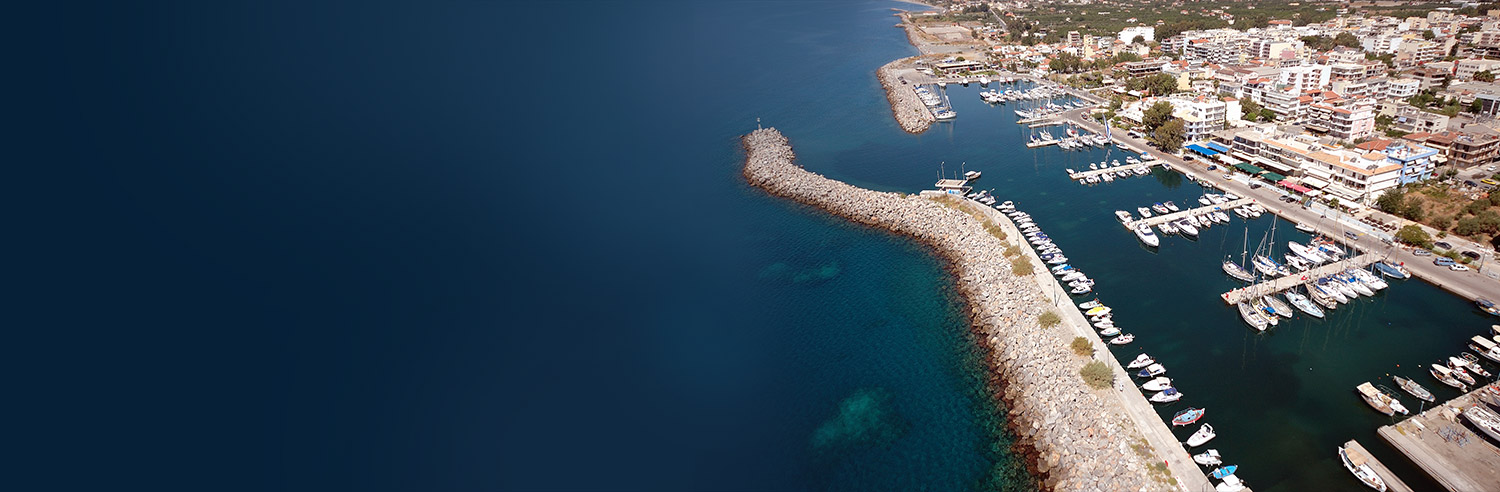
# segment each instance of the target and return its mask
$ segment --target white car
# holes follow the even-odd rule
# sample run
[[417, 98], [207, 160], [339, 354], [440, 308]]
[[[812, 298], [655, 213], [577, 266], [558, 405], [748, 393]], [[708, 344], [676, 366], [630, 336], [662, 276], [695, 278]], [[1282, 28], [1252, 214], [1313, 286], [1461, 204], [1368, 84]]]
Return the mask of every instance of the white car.
[[1461, 264], [1452, 264], [1449, 268], [1454, 271], [1467, 271], [1470, 269], [1466, 266]]

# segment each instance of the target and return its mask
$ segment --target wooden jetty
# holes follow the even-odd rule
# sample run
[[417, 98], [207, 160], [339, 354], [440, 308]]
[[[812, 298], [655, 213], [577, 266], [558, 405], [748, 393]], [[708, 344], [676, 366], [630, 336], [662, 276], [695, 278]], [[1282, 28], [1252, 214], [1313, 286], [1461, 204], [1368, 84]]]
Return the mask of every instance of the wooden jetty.
[[1252, 198], [1240, 198], [1223, 203], [1183, 210], [1162, 215], [1157, 215], [1129, 222], [1124, 224], [1127, 229], [1134, 229], [1140, 225], [1153, 226], [1187, 217], [1191, 215], [1199, 215], [1216, 211], [1228, 211], [1241, 206], [1257, 202]]
[[1240, 302], [1261, 296], [1268, 295], [1314, 281], [1318, 278], [1343, 271], [1352, 267], [1364, 267], [1378, 260], [1375, 254], [1363, 254], [1358, 256], [1342, 260], [1318, 267], [1302, 273], [1297, 273], [1221, 294], [1221, 298], [1229, 305], [1234, 305]]
[[1413, 490], [1380, 462], [1375, 458], [1360, 444], [1355, 440], [1350, 440], [1343, 445], [1350, 452], [1351, 456], [1362, 456], [1366, 463], [1385, 483], [1389, 492], [1413, 492]]
[[1123, 171], [1128, 171], [1132, 172], [1140, 168], [1145, 168], [1149, 169], [1151, 166], [1159, 164], [1159, 161], [1148, 161], [1136, 164], [1129, 164], [1116, 167], [1110, 167], [1102, 169], [1090, 170], [1082, 171], [1069, 174], [1069, 177], [1074, 180], [1079, 180], [1098, 175]]
[[1479, 403], [1476, 393], [1485, 390], [1486, 386], [1431, 408], [1398, 423], [1378, 428], [1377, 433], [1389, 444], [1408, 458], [1448, 491], [1500, 491], [1500, 451], [1483, 436], [1472, 431], [1464, 424], [1461, 412]]

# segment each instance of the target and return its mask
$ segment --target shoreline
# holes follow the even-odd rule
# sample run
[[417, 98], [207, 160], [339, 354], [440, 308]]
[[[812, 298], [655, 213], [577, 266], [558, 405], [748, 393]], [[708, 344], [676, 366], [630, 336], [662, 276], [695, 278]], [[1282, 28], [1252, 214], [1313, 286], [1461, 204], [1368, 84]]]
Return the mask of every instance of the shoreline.
[[923, 102], [918, 98], [913, 85], [902, 83], [902, 76], [897, 73], [895, 66], [911, 58], [902, 58], [883, 65], [876, 71], [877, 77], [884, 89], [894, 117], [900, 127], [906, 132], [914, 135], [923, 133], [936, 122], [936, 118]]
[[[741, 137], [746, 156], [743, 174], [748, 183], [765, 191], [871, 227], [918, 241], [942, 260], [965, 304], [971, 328], [988, 356], [988, 377], [995, 397], [1007, 403], [1007, 426], [1016, 436], [1016, 445], [1036, 480], [1048, 490], [1189, 490], [1177, 480], [1208, 483], [1154, 411], [1148, 412], [1157, 429], [1143, 429], [1140, 412], [1130, 412], [1131, 395], [1151, 409], [1139, 392], [1116, 390], [1131, 381], [1092, 330], [1065, 295], [1055, 304], [1049, 299], [1039, 276], [1048, 272], [1037, 263], [1030, 248], [1018, 247], [1039, 271], [1027, 277], [1012, 273], [1010, 259], [1001, 253], [1019, 237], [1014, 225], [996, 212], [993, 216], [966, 209], [966, 200], [872, 191], [830, 179], [798, 167], [789, 141], [774, 128], [757, 130]], [[1108, 360], [1119, 387], [1092, 390], [1078, 372], [1090, 360]], [[1067, 344], [1085, 332], [1097, 352], [1090, 358], [1071, 352]], [[1062, 323], [1044, 329], [1037, 320], [1041, 314], [1060, 310]], [[1190, 465], [1200, 478], [1195, 479], [1181, 467]]]

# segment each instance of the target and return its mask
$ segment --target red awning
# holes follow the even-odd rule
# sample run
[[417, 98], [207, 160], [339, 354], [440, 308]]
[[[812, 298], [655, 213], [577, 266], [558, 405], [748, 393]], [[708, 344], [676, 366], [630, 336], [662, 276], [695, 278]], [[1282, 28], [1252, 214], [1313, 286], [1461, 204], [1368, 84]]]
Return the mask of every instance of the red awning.
[[1309, 188], [1304, 186], [1299, 185], [1288, 180], [1280, 180], [1278, 184], [1289, 189], [1296, 191], [1300, 193], [1307, 193], [1313, 190]]

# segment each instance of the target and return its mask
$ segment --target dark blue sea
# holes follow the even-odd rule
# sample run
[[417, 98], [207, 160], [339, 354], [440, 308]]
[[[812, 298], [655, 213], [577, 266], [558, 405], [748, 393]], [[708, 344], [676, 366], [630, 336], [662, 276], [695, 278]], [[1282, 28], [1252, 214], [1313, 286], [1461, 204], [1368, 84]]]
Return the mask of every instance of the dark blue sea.
[[[1415, 367], [1454, 353], [1490, 322], [1463, 301], [1419, 281], [1406, 281], [1320, 321], [1290, 320], [1267, 334], [1252, 334], [1216, 296], [1234, 286], [1217, 262], [1266, 236], [1270, 219], [1215, 227], [1196, 241], [1170, 238], [1148, 251], [1115, 223], [1111, 211], [1168, 199], [1189, 202], [1201, 189], [1168, 173], [1086, 188], [1069, 182], [1061, 171], [1107, 155], [1026, 148], [1010, 107], [986, 107], [974, 87], [949, 89], [960, 118], [913, 137], [897, 129], [873, 70], [890, 59], [915, 54], [891, 15], [894, 2], [820, 2], [687, 2], [189, 3], [29, 6], [18, 13], [10, 153], [14, 304], [10, 350], [13, 464], [48, 490], [128, 486], [183, 490], [768, 490], [1029, 490], [1035, 485], [1009, 449], [1012, 441], [941, 263], [907, 240], [855, 226], [749, 188], [741, 181], [738, 137], [760, 123], [781, 128], [809, 169], [864, 187], [911, 192], [929, 187], [942, 170], [982, 170], [981, 185], [1027, 209], [1090, 276], [1138, 344], [1115, 354], [1125, 361], [1144, 349], [1164, 362], [1186, 396], [1178, 406], [1206, 406], [1220, 437], [1213, 443], [1257, 490], [1359, 490], [1335, 459], [1334, 446], [1355, 437], [1410, 482], [1430, 486], [1373, 435], [1385, 422], [1352, 393], [1355, 384], [1406, 374], [1446, 398], [1455, 395]], [[1282, 222], [1277, 241], [1304, 237]]]

